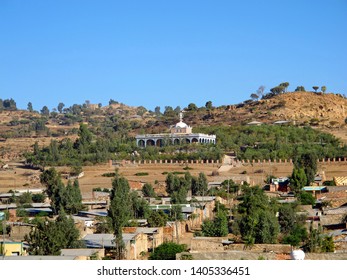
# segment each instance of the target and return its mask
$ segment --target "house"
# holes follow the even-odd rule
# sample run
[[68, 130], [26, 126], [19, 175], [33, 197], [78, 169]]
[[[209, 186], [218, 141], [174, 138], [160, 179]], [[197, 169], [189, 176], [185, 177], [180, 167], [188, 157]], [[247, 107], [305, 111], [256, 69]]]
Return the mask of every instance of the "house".
[[306, 186], [301, 189], [306, 192], [312, 193], [313, 196], [316, 197], [316, 194], [319, 194], [327, 192], [328, 190], [326, 186]]
[[164, 242], [164, 232], [163, 227], [151, 227], [153, 228], [145, 227], [127, 227], [123, 228], [123, 233], [133, 233], [131, 234], [138, 233], [142, 233], [146, 235], [147, 237], [148, 244], [147, 245], [149, 251], [151, 251], [155, 248], [156, 248]]
[[0, 241], [0, 254], [6, 256], [21, 256], [26, 253], [24, 249], [23, 244], [22, 242], [14, 242], [10, 240], [6, 240], [4, 241]]
[[333, 177], [333, 180], [336, 186], [347, 186], [347, 176], [342, 176], [344, 177]]
[[75, 261], [76, 259], [81, 260], [86, 260], [97, 259], [99, 260], [105, 257], [105, 250], [103, 249], [88, 249], [82, 248], [84, 249], [62, 249], [61, 252], [61, 256], [65, 256], [74, 257]]
[[276, 191], [283, 192], [288, 192], [289, 188], [290, 181], [288, 177], [281, 177], [277, 178], [273, 178], [271, 179], [271, 183], [269, 186], [269, 191], [272, 192], [278, 192]]
[[[148, 251], [148, 245], [147, 236], [142, 233], [134, 233], [132, 234], [122, 234], [124, 245], [125, 243], [125, 259], [130, 260], [135, 260], [140, 258], [142, 253]], [[83, 240], [87, 248], [105, 248], [105, 255], [112, 255], [115, 248], [115, 236], [112, 234], [88, 234], [81, 240]]]

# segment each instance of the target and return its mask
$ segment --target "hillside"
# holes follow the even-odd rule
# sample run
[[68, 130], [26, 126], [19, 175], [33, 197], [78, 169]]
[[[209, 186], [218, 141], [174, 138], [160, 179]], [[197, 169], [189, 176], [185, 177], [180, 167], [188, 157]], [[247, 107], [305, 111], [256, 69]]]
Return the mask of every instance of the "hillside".
[[224, 106], [213, 109], [210, 113], [206, 111], [204, 115], [197, 113], [194, 119], [194, 114], [189, 114], [192, 122], [198, 124], [208, 124], [212, 123], [216, 124], [227, 124], [232, 125], [238, 123], [246, 123], [255, 120], [267, 123], [271, 123], [280, 120], [287, 120], [294, 121], [298, 124], [309, 124], [314, 126], [337, 127], [344, 126], [346, 117], [347, 100], [340, 95], [330, 94], [319, 95], [312, 92], [291, 92], [278, 95], [271, 98], [257, 101], [248, 101], [239, 104]]
[[[119, 103], [103, 107], [99, 107], [92, 104], [74, 105], [66, 109], [61, 113], [53, 112], [45, 116], [36, 112], [30, 112], [22, 110], [6, 111], [0, 111], [0, 156], [5, 160], [19, 156], [24, 152], [32, 150], [32, 145], [37, 141], [41, 147], [49, 144], [52, 139], [60, 140], [67, 137], [73, 140], [77, 137], [79, 122], [85, 122], [94, 134], [105, 137], [123, 137], [127, 134], [130, 138], [139, 133], [152, 133], [167, 132], [170, 126], [178, 121], [178, 112], [173, 110], [162, 112], [162, 114], [156, 114], [141, 107], [132, 107]], [[281, 120], [295, 121], [296, 125], [309, 125], [323, 131], [332, 133], [347, 143], [347, 137], [345, 121], [346, 117], [347, 99], [338, 94], [318, 94], [311, 92], [290, 92], [285, 94], [280, 94], [268, 99], [256, 101], [249, 100], [242, 103], [209, 108], [185, 108], [184, 121], [194, 127], [201, 127], [215, 125], [225, 125], [233, 126], [247, 123], [253, 121], [259, 121], [265, 123], [271, 123]]]

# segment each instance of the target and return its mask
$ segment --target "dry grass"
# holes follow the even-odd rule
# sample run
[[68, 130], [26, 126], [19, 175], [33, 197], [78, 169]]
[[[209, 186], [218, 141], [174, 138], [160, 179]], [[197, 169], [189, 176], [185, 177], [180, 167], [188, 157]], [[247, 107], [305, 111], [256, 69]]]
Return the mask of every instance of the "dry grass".
[[[40, 174], [40, 170], [25, 169], [22, 163], [18, 162], [10, 162], [10, 169], [0, 171], [0, 192], [4, 192], [12, 189], [35, 188], [42, 187], [38, 181], [33, 181], [29, 179], [37, 179]], [[157, 165], [152, 164], [150, 165], [128, 165], [119, 167], [119, 173], [131, 181], [148, 182], [154, 185], [155, 179], [162, 183], [165, 181], [166, 175], [161, 173], [168, 172], [179, 171], [184, 172], [185, 165], [171, 165], [167, 164]], [[292, 165], [288, 164], [268, 164], [256, 166], [247, 165], [231, 169], [230, 171], [220, 173], [221, 178], [229, 176], [238, 175], [245, 171], [251, 180], [251, 184], [260, 184], [265, 180], [266, 176], [271, 174], [275, 176], [287, 176], [291, 174], [292, 170]], [[105, 173], [114, 172], [115, 167], [110, 168], [108, 164], [92, 166], [84, 167], [85, 176], [79, 180], [82, 193], [85, 195], [91, 193], [93, 188], [99, 187], [102, 188], [111, 188], [111, 184], [112, 178], [101, 176]], [[328, 181], [335, 176], [346, 176], [347, 172], [347, 162], [339, 162], [341, 163], [319, 164], [319, 170], [324, 170]], [[196, 177], [200, 172], [204, 172], [207, 176], [208, 181], [215, 181], [219, 178], [211, 176], [212, 171], [219, 169], [217, 165], [204, 165], [198, 164], [189, 166], [194, 169], [188, 171]], [[71, 170], [67, 167], [59, 167], [58, 170], [63, 173]], [[148, 176], [137, 176], [134, 174], [141, 172], [148, 173]], [[263, 173], [257, 173], [262, 169]]]

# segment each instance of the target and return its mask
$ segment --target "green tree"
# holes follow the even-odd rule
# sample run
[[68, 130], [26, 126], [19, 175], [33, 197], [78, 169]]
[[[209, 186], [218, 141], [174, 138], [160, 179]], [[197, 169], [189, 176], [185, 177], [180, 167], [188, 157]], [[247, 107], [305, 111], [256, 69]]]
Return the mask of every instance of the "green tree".
[[187, 108], [188, 111], [197, 111], [198, 109], [198, 108], [194, 103], [190, 103]]
[[280, 86], [284, 88], [284, 92], [287, 92], [287, 90], [289, 86], [289, 82], [284, 82], [279, 85]]
[[130, 194], [131, 207], [132, 211], [131, 213], [131, 217], [136, 219], [143, 218], [147, 218], [148, 214], [150, 211], [148, 201], [142, 198], [139, 198], [137, 193], [136, 191], [132, 191]]
[[16, 102], [11, 98], [12, 99], [7, 99], [3, 100], [2, 104], [4, 109], [7, 110], [14, 111], [12, 110], [17, 110]]
[[45, 197], [44, 193], [34, 193], [36, 194], [32, 194], [32, 201], [35, 203], [43, 203], [45, 201], [46, 195]]
[[292, 205], [288, 204], [283, 204], [285, 205], [281, 205], [279, 209], [279, 214], [278, 219], [280, 227], [280, 231], [285, 234], [287, 234], [292, 230], [296, 223], [297, 222], [296, 217], [295, 211]]
[[322, 86], [321, 89], [322, 92], [325, 93], [327, 88], [325, 87], [327, 86]]
[[303, 168], [306, 175], [307, 180], [306, 185], [310, 185], [314, 181], [315, 175], [317, 172], [317, 156], [315, 152], [303, 152], [299, 157], [294, 159], [294, 165], [299, 168]]
[[142, 188], [142, 192], [145, 197], [156, 197], [156, 194], [153, 187], [150, 183], [145, 183], [143, 187]]
[[60, 102], [57, 107], [58, 112], [61, 113], [63, 112], [63, 108], [65, 107], [65, 104], [61, 102]]
[[130, 194], [129, 196], [130, 189], [128, 181], [125, 178], [121, 177], [117, 174], [112, 183], [112, 188], [110, 196], [110, 206], [108, 211], [108, 215], [111, 219], [115, 237], [116, 253], [116, 259], [123, 259], [125, 247], [122, 236], [122, 229], [128, 222], [131, 217], [131, 207]]
[[64, 207], [65, 189], [64, 185], [61, 180], [60, 176], [54, 167], [49, 169], [44, 171], [40, 176], [40, 180], [42, 184], [46, 187], [46, 191], [47, 195], [51, 201], [51, 206], [54, 214], [56, 214], [60, 212], [63, 208]]
[[290, 180], [290, 187], [292, 191], [296, 194], [299, 194], [304, 186], [306, 186], [307, 180], [307, 178], [305, 172], [303, 168], [300, 168], [294, 167], [293, 170]]
[[176, 254], [186, 251], [187, 249], [185, 244], [179, 244], [172, 242], [165, 242], [157, 247], [150, 255], [149, 259], [152, 260], [176, 260]]
[[161, 114], [160, 108], [161, 110], [160, 106], [156, 106], [155, 109], [155, 111], [154, 111], [157, 116], [160, 116]]
[[68, 214], [77, 214], [78, 212], [79, 211], [83, 209], [82, 201], [82, 197], [80, 189], [78, 180], [76, 179], [73, 184], [69, 181], [66, 188], [66, 192], [65, 190], [66, 195], [63, 199], [63, 206], [65, 210]]
[[200, 172], [197, 179], [195, 177], [192, 181], [192, 186], [191, 184], [192, 191], [192, 195], [203, 195], [207, 194], [208, 188], [208, 184], [206, 176], [203, 172]]
[[305, 92], [306, 91], [304, 87], [305, 86], [297, 86], [297, 88], [295, 90], [296, 92], [299, 91]]
[[227, 215], [225, 211], [218, 211], [213, 221], [209, 220], [205, 220], [202, 225], [202, 232], [204, 236], [213, 237], [220, 237], [227, 236], [229, 232], [228, 228], [228, 224]]
[[242, 237], [246, 242], [247, 244], [260, 243], [276, 243], [279, 230], [279, 225], [275, 214], [276, 210], [273, 203], [270, 203], [269, 199], [259, 187], [243, 187], [243, 195], [242, 202], [238, 207], [238, 214], [235, 221], [234, 230], [239, 231]]
[[147, 219], [147, 220], [149, 227], [161, 227], [165, 226], [168, 219], [168, 216], [161, 210], [157, 211], [151, 211]]
[[213, 109], [212, 101], [207, 101], [205, 105], [205, 107], [208, 111], [209, 110]]
[[182, 207], [179, 205], [173, 205], [170, 210], [170, 214], [169, 218], [168, 216], [169, 220], [174, 221], [181, 221], [183, 220]]
[[275, 87], [270, 89], [270, 92], [274, 94], [280, 94], [284, 92], [285, 88], [282, 86], [277, 86]]
[[319, 88], [319, 86], [314, 86], [311, 88], [313, 88], [316, 93]]
[[313, 195], [304, 191], [299, 194], [298, 198], [300, 202], [300, 204], [305, 205], [310, 205], [314, 206], [316, 202], [316, 199], [312, 196]]
[[49, 116], [50, 111], [49, 110], [47, 106], [43, 106], [43, 108], [41, 110], [41, 114], [44, 116]]
[[28, 102], [27, 109], [29, 112], [33, 112], [33, 106], [31, 102]]
[[29, 245], [29, 253], [35, 255], [60, 255], [60, 250], [64, 248], [78, 248], [82, 246], [81, 242], [79, 240], [79, 230], [75, 227], [74, 222], [71, 218], [67, 218], [65, 213], [61, 212], [56, 220], [57, 221], [45, 220], [38, 220], [36, 225], [29, 234], [25, 236], [25, 240]]
[[258, 95], [254, 93], [253, 93], [249, 96], [254, 100], [258, 100], [259, 99], [259, 95]]
[[21, 205], [25, 204], [29, 204], [33, 202], [32, 199], [32, 194], [30, 192], [27, 192], [23, 193], [20, 197], [19, 195], [18, 202]]

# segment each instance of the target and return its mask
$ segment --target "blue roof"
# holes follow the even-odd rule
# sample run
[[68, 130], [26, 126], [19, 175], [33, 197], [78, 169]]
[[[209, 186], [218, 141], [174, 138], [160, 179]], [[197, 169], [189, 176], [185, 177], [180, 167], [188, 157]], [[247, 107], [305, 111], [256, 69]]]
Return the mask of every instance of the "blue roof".
[[303, 187], [302, 190], [307, 191], [319, 191], [326, 190], [326, 186], [305, 186], [307, 187]]

